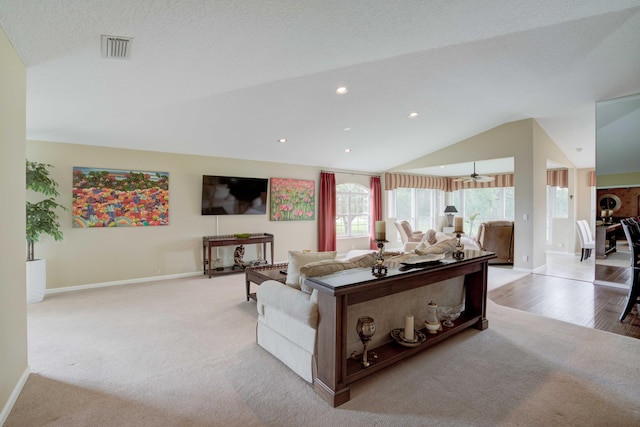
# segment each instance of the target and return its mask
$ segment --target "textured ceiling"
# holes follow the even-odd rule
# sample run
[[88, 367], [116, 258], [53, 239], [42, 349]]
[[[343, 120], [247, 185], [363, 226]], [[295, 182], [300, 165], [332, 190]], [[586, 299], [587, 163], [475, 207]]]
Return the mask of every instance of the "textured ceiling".
[[[294, 163], [337, 169], [378, 172], [389, 169], [509, 121], [534, 117], [578, 168], [595, 166], [595, 102], [640, 92], [640, 0], [527, 0], [459, 1], [261, 0], [226, 1], [78, 0], [41, 1], [3, 0], [0, 4], [0, 24], [27, 66], [27, 135], [29, 139]], [[130, 60], [101, 59], [100, 35], [133, 37]], [[349, 86], [349, 93], [340, 97], [334, 93], [339, 84]], [[418, 110], [419, 117], [409, 120], [407, 114]]]

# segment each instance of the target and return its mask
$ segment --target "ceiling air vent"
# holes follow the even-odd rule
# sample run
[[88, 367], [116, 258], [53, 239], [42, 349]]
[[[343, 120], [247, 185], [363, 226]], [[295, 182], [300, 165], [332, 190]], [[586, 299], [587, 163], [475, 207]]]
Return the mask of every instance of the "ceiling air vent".
[[127, 59], [130, 57], [132, 38], [130, 37], [110, 36], [102, 35], [101, 37], [102, 57], [106, 58]]

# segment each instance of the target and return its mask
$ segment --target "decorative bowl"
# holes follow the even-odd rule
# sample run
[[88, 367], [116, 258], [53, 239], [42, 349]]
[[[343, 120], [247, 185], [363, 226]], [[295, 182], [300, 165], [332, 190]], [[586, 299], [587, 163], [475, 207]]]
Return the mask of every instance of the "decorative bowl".
[[453, 321], [457, 319], [461, 314], [463, 306], [462, 304], [454, 306], [438, 306], [438, 316], [442, 321], [442, 325], [446, 327], [450, 327], [454, 326]]

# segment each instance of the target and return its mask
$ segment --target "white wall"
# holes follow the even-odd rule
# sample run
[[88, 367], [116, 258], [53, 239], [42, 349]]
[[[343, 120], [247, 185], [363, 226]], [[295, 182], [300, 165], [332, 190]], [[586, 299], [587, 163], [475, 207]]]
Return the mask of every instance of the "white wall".
[[398, 172], [419, 168], [472, 161], [510, 157], [514, 157], [515, 193], [515, 216], [514, 267], [531, 270], [545, 264], [546, 232], [546, 161], [550, 160], [565, 165], [570, 171], [575, 168], [570, 161], [557, 147], [535, 120], [526, 119], [502, 125], [393, 169]]
[[0, 388], [0, 426], [4, 423], [28, 372], [27, 361], [27, 348], [25, 255], [25, 176], [26, 82], [26, 69], [7, 39], [4, 33], [0, 28], [0, 118], [0, 178], [3, 201], [0, 205]]
[[[47, 258], [47, 289], [149, 278], [159, 276], [194, 273], [202, 271], [202, 235], [267, 232], [274, 234], [275, 262], [287, 262], [287, 250], [317, 249], [317, 219], [312, 221], [269, 221], [269, 215], [202, 216], [200, 212], [201, 204], [201, 182], [203, 174], [268, 178], [289, 178], [314, 180], [318, 191], [319, 168], [287, 164], [130, 150], [38, 141], [27, 141], [27, 157], [31, 160], [53, 164], [52, 174], [60, 186], [60, 203], [70, 208], [72, 201], [72, 167], [77, 166], [169, 172], [170, 225], [159, 227], [73, 228], [71, 212], [59, 211], [64, 240], [58, 243], [47, 237], [35, 246], [36, 258]], [[347, 239], [338, 242], [338, 252], [345, 252], [352, 248], [363, 249], [368, 247], [368, 239]], [[337, 173], [336, 182], [357, 182], [369, 187], [369, 176]], [[233, 247], [226, 247], [219, 253], [228, 266], [232, 264]], [[255, 259], [260, 255], [255, 246], [246, 248], [245, 260]]]

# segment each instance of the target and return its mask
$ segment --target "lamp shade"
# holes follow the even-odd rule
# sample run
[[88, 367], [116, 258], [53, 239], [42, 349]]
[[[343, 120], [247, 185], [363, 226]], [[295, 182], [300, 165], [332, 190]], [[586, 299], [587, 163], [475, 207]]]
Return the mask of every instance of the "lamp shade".
[[448, 207], [447, 205], [444, 212], [447, 213], [456, 213], [458, 212], [455, 206], [449, 205]]

